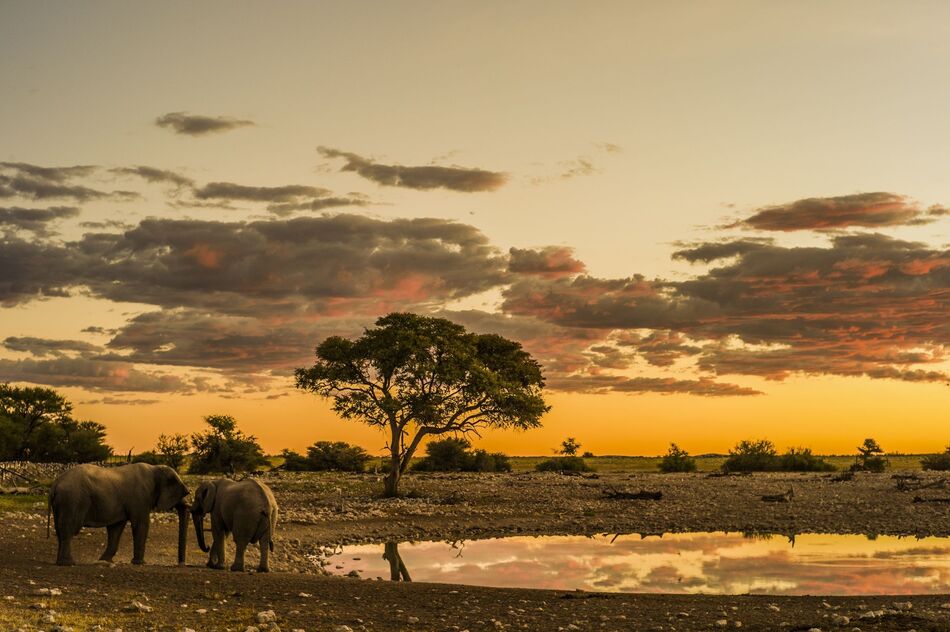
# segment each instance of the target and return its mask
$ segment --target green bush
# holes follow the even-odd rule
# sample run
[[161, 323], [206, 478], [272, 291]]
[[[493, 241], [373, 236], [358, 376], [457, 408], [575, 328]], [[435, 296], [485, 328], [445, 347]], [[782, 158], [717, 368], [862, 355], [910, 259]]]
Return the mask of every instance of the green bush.
[[195, 474], [220, 473], [233, 473], [243, 471], [255, 471], [259, 466], [269, 464], [255, 437], [244, 434], [236, 428], [236, 422], [233, 417], [225, 415], [212, 415], [204, 418], [211, 429], [205, 433], [194, 433], [191, 439], [194, 454], [188, 472]]
[[834, 471], [838, 468], [831, 464], [814, 455], [810, 448], [791, 448], [784, 454], [778, 457], [777, 462], [777, 469], [781, 471], [796, 472], [823, 472]]
[[286, 449], [281, 453], [284, 460], [282, 468], [288, 471], [334, 471], [363, 472], [370, 455], [360, 447], [343, 442], [332, 442], [323, 441], [315, 443], [308, 448], [306, 456]]
[[572, 456], [561, 456], [548, 459], [537, 464], [535, 470], [541, 472], [578, 473], [595, 471], [587, 464], [582, 457]]
[[925, 457], [921, 460], [922, 470], [945, 471], [950, 471], [950, 447], [947, 447], [945, 453], [929, 455]]
[[411, 468], [414, 471], [455, 471], [478, 472], [511, 472], [511, 465], [507, 455], [500, 453], [489, 453], [483, 449], [470, 450], [471, 446], [469, 441], [463, 438], [450, 438], [429, 442], [426, 447], [426, 456], [414, 463]]
[[779, 456], [773, 443], [765, 439], [761, 440], [745, 440], [740, 442], [730, 451], [729, 456], [722, 466], [724, 472], [771, 472], [775, 471], [798, 472], [818, 472], [833, 471], [837, 469], [831, 464], [814, 455], [810, 448], [791, 448], [785, 453]]
[[695, 472], [697, 468], [695, 460], [684, 450], [678, 447], [675, 443], [671, 443], [670, 448], [659, 464], [660, 471], [664, 473], [685, 472]]
[[770, 441], [764, 439], [760, 440], [742, 440], [729, 452], [729, 456], [722, 466], [722, 470], [728, 472], [751, 472], [774, 471], [778, 468], [777, 459], [777, 454], [774, 444]]

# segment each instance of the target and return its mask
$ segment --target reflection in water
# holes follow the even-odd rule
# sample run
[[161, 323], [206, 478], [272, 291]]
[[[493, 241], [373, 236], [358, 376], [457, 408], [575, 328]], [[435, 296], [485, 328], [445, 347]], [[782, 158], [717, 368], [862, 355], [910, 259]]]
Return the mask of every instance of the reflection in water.
[[664, 593], [862, 595], [887, 594], [936, 594], [950, 592], [950, 538], [904, 538], [885, 536], [872, 539], [860, 535], [699, 533], [584, 536], [517, 537], [469, 541], [462, 546], [456, 542], [386, 543], [382, 557], [378, 557], [379, 545], [346, 546], [328, 560], [335, 573], [344, 574], [356, 569], [365, 577], [388, 576], [394, 581], [411, 581], [409, 568], [416, 581], [511, 587]]
[[400, 555], [397, 542], [389, 542], [384, 545], [384, 552], [382, 558], [388, 561], [390, 568], [390, 577], [391, 581], [403, 581], [410, 582], [412, 581], [408, 571]]

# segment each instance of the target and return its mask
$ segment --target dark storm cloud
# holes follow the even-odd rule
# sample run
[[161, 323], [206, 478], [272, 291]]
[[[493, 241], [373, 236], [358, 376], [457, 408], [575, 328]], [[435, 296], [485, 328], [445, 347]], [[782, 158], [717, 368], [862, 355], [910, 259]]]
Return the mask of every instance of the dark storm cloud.
[[109, 171], [121, 175], [128, 175], [137, 176], [152, 184], [170, 184], [180, 188], [191, 186], [195, 183], [192, 179], [173, 171], [160, 169], [152, 167], [139, 165], [141, 166], [114, 168]]
[[585, 271], [585, 265], [573, 257], [573, 248], [557, 246], [548, 246], [540, 249], [527, 249], [511, 248], [509, 252], [509, 271], [515, 274], [536, 275], [551, 278], [557, 278], [581, 273]]
[[327, 147], [319, 147], [318, 152], [329, 159], [343, 158], [346, 162], [340, 171], [351, 171], [380, 185], [425, 190], [442, 188], [455, 191], [464, 192], [492, 191], [505, 184], [508, 177], [506, 173], [489, 171], [477, 168], [447, 167], [430, 165], [422, 166], [408, 166], [377, 163], [356, 154]]
[[78, 208], [72, 207], [54, 207], [44, 208], [0, 207], [0, 230], [4, 229], [23, 230], [31, 232], [38, 236], [43, 237], [50, 236], [50, 224], [58, 220], [77, 216], [80, 212]]
[[925, 223], [932, 220], [927, 217], [928, 213], [918, 205], [904, 196], [885, 192], [871, 192], [835, 197], [801, 199], [791, 203], [758, 209], [751, 217], [734, 224], [759, 230], [778, 231], [817, 230], [853, 227], [879, 227]]
[[194, 115], [186, 112], [170, 112], [155, 119], [156, 125], [170, 130], [178, 134], [193, 136], [198, 136], [229, 131], [234, 129], [256, 125], [253, 121], [221, 116]]

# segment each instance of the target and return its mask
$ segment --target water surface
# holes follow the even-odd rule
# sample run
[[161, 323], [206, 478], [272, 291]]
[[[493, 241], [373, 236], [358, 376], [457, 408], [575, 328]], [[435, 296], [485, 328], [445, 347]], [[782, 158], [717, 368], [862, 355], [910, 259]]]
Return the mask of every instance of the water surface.
[[783, 536], [752, 536], [735, 533], [711, 532], [642, 537], [638, 535], [513, 537], [452, 543], [440, 542], [395, 543], [344, 547], [328, 559], [328, 571], [342, 575], [357, 569], [362, 577], [486, 586], [653, 593], [673, 593], [819, 595], [930, 594], [950, 592], [950, 538], [922, 538], [883, 536], [803, 534], [790, 538]]

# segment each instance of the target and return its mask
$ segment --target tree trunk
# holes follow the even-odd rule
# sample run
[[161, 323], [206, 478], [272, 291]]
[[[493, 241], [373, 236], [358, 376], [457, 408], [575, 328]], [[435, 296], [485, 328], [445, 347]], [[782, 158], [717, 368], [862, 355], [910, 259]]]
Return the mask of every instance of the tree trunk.
[[391, 498], [398, 497], [398, 485], [401, 474], [400, 449], [401, 437], [401, 432], [394, 421], [390, 423], [391, 430], [390, 453], [390, 470], [384, 481], [384, 497]]

